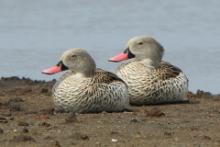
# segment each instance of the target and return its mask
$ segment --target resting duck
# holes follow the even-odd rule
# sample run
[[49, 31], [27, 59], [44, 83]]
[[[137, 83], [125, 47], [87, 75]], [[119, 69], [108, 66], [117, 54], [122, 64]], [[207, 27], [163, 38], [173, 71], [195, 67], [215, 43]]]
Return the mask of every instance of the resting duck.
[[155, 39], [149, 37], [140, 36], [131, 38], [128, 42], [126, 46], [126, 50], [122, 53], [111, 58], [109, 61], [114, 62], [119, 62], [124, 60], [129, 59], [127, 63], [123, 63], [117, 68], [116, 73], [119, 77], [127, 83], [130, 102], [130, 104], [137, 105], [155, 104], [170, 103], [184, 102], [188, 101], [187, 99], [188, 85], [188, 80], [185, 74], [178, 67], [174, 66], [169, 63], [162, 60], [164, 49]]
[[56, 83], [53, 88], [53, 93], [55, 108], [58, 111], [83, 113], [102, 112], [102, 111], [113, 112], [121, 111], [129, 109], [129, 103], [127, 91], [127, 86], [124, 81], [119, 78], [114, 74], [100, 69], [96, 69], [96, 65], [94, 61], [90, 55], [83, 49], [76, 48], [74, 49], [70, 49], [66, 51], [62, 54], [60, 62], [55, 66], [44, 70], [42, 73], [47, 74], [54, 74], [63, 71], [68, 70]]

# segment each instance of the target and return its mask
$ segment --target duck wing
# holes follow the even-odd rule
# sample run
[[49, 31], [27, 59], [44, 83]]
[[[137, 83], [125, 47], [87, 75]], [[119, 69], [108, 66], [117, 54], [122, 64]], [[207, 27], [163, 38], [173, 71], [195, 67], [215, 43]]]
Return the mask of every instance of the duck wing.
[[95, 78], [93, 78], [97, 81], [95, 82], [99, 82], [108, 83], [117, 82], [119, 81], [124, 83], [125, 85], [126, 83], [124, 81], [115, 74], [101, 69], [99, 67], [96, 71]]
[[163, 61], [162, 60], [160, 66], [155, 69], [155, 71], [156, 75], [160, 78], [158, 79], [165, 80], [172, 78], [176, 78], [182, 71], [182, 70], [175, 66], [167, 62]]

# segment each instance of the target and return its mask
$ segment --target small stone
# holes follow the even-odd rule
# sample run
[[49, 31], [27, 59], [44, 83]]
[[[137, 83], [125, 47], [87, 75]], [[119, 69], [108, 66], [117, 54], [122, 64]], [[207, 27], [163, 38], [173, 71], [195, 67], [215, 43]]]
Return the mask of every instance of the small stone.
[[26, 122], [18, 122], [18, 126], [28, 126], [30, 125]]
[[130, 121], [130, 122], [134, 122], [134, 123], [138, 122], [138, 120], [134, 118], [133, 117]]
[[116, 142], [118, 142], [118, 140], [113, 138], [112, 139], [111, 141], [115, 143]]
[[58, 143], [60, 142], [56, 140], [55, 143], [55, 147], [61, 147], [60, 143]]
[[89, 136], [83, 133], [79, 132], [76, 132], [72, 134], [71, 137], [78, 140], [80, 139], [83, 140], [89, 140]]
[[83, 134], [79, 137], [83, 140], [89, 140], [89, 139], [88, 135]]
[[145, 112], [146, 116], [154, 117], [158, 117], [165, 116], [165, 112], [164, 114], [159, 108], [152, 108], [152, 109], [148, 111], [146, 109]]
[[99, 145], [100, 147], [101, 143], [97, 141], [96, 143], [95, 141], [95, 145]]
[[78, 121], [75, 113], [70, 113], [70, 116], [69, 114], [65, 120], [66, 124], [67, 123], [77, 122]]
[[202, 138], [205, 140], [211, 140], [211, 137], [204, 135]]
[[49, 119], [49, 116], [47, 115], [37, 115], [33, 117], [35, 118], [33, 119], [42, 120]]
[[206, 92], [201, 90], [197, 90], [196, 95], [198, 98], [212, 98], [213, 96], [210, 92]]
[[191, 131], [198, 131], [200, 129], [197, 127], [191, 127], [191, 129], [190, 127]]
[[52, 125], [46, 122], [43, 122], [39, 124], [39, 126], [50, 127]]
[[40, 114], [44, 114], [45, 115], [49, 114], [53, 115], [54, 113], [54, 108], [48, 108], [40, 110]]
[[164, 132], [164, 136], [172, 136], [172, 133], [170, 132]]
[[116, 135], [120, 133], [116, 131], [111, 131], [111, 135]]
[[43, 138], [46, 140], [52, 140], [54, 138], [50, 136], [47, 136]]
[[14, 129], [13, 132], [16, 133], [19, 131], [16, 129]]
[[28, 133], [30, 131], [26, 128], [23, 128], [22, 131], [24, 133]]
[[0, 128], [0, 134], [3, 134], [4, 132], [4, 130]]
[[107, 112], [106, 111], [102, 111], [102, 114], [107, 114]]
[[14, 117], [10, 117], [9, 120], [14, 120]]
[[0, 123], [8, 123], [8, 120], [4, 117], [0, 117]]
[[21, 111], [22, 109], [20, 105], [21, 104], [12, 103], [8, 105], [10, 106], [9, 107], [11, 111]]

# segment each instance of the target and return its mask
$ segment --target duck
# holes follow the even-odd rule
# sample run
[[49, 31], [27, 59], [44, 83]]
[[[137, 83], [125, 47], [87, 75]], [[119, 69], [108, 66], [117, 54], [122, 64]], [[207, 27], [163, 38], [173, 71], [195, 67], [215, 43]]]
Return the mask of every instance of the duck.
[[125, 81], [128, 86], [128, 95], [130, 104], [135, 105], [146, 105], [163, 104], [188, 102], [187, 94], [188, 92], [188, 79], [181, 69], [173, 65], [168, 62], [162, 60], [163, 55], [165, 50], [161, 44], [155, 39], [151, 37], [143, 36], [137, 36], [128, 40], [126, 45], [126, 49], [121, 53], [109, 59], [110, 62], [119, 62], [127, 60], [117, 67], [115, 72], [118, 77]]
[[127, 86], [125, 82], [116, 75], [110, 72], [97, 68], [94, 60], [85, 49], [77, 48], [73, 48], [65, 51], [61, 56], [60, 60], [56, 66], [53, 66], [42, 71], [43, 74], [52, 75], [64, 71], [66, 71], [55, 84], [52, 91], [55, 108], [55, 112], [63, 112], [86, 113], [97, 113], [105, 111], [108, 112], [116, 112], [125, 111], [130, 109]]

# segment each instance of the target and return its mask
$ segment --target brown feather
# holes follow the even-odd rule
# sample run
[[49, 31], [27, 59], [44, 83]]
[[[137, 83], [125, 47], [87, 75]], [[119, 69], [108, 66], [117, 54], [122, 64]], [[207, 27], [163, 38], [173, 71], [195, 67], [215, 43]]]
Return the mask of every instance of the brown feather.
[[171, 78], [175, 78], [176, 77], [182, 72], [180, 68], [179, 70], [179, 68], [175, 66], [170, 64], [170, 63], [163, 61], [162, 61], [160, 65], [155, 69], [155, 73], [158, 77], [158, 78], [162, 80], [166, 80]]
[[97, 68], [96, 73], [94, 78], [96, 81], [97, 82], [101, 83], [99, 82], [107, 83], [109, 84], [110, 83], [119, 81], [124, 83], [126, 86], [126, 84], [123, 80], [113, 73], [103, 70], [99, 68]]

